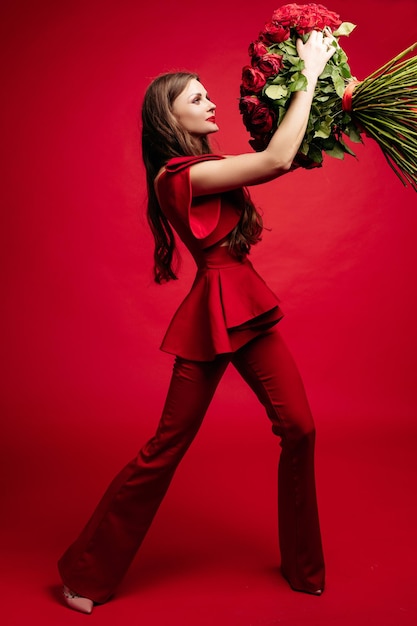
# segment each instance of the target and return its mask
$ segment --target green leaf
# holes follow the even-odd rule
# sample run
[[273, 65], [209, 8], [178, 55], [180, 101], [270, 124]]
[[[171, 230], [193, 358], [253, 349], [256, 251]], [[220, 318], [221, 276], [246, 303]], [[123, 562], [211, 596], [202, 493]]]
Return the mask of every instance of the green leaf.
[[334, 87], [333, 83], [329, 83], [331, 84], [324, 85], [320, 85], [320, 93], [329, 94], [334, 93]]
[[331, 122], [332, 122], [331, 118], [326, 118], [326, 120], [322, 121], [319, 126], [314, 135], [314, 138], [321, 138], [326, 139], [330, 136], [331, 132]]
[[327, 151], [333, 149], [337, 141], [333, 134], [330, 137], [322, 141], [322, 145], [324, 150]]
[[304, 69], [305, 65], [304, 66], [304, 61], [300, 59], [298, 59], [297, 62], [292, 65], [292, 67], [288, 70], [291, 72], [296, 72], [294, 71], [300, 72]]
[[299, 91], [306, 91], [308, 83], [306, 76], [302, 74], [294, 74], [289, 85], [289, 90], [290, 92]]
[[353, 151], [343, 140], [344, 139], [339, 138], [339, 142], [340, 144], [343, 148], [345, 152], [354, 157], [356, 157], [356, 155]]
[[332, 69], [330, 65], [328, 64], [326, 64], [325, 68], [322, 73], [319, 77], [320, 81], [321, 81], [327, 78], [330, 78], [332, 74]]
[[338, 66], [340, 71], [340, 72], [344, 79], [351, 79], [352, 77], [350, 66], [346, 63], [342, 63]]
[[265, 95], [272, 100], [278, 100], [282, 98], [285, 98], [288, 94], [288, 90], [286, 86], [284, 85], [270, 84], [265, 90]]
[[322, 163], [323, 159], [323, 157], [322, 152], [320, 148], [313, 144], [310, 144], [310, 145], [307, 156], [313, 161], [316, 163]]
[[275, 54], [279, 54], [281, 50], [280, 45], [275, 43], [276, 44], [273, 44], [267, 48], [269, 53]]
[[352, 23], [348, 22], [343, 22], [336, 31], [333, 32], [333, 36], [337, 37], [344, 36], [348, 36], [356, 27], [356, 25]]
[[346, 127], [344, 131], [351, 141], [357, 143], [363, 143], [363, 141], [360, 133], [358, 129], [352, 124], [351, 124]]
[[339, 63], [347, 63], [348, 58], [346, 54], [343, 50], [343, 49], [339, 47], [336, 54], [339, 60]]
[[335, 65], [339, 66], [339, 65], [347, 62], [347, 56], [343, 50], [343, 49], [338, 46], [333, 56], [332, 57], [329, 62]]
[[283, 42], [278, 45], [278, 49], [286, 54], [295, 56], [296, 50], [296, 46], [290, 39], [284, 42]]
[[352, 116], [347, 112], [343, 112], [343, 115], [340, 122], [343, 125], [347, 127], [350, 127], [351, 124], [355, 129], [356, 127], [352, 121]]
[[335, 90], [337, 94], [340, 98], [342, 98], [344, 93], [345, 87], [345, 82], [338, 71], [337, 70], [332, 73], [332, 79]]
[[326, 153], [330, 156], [338, 159], [343, 160], [345, 152], [343, 148], [340, 144], [339, 142], [336, 142], [333, 148], [325, 150]]
[[299, 63], [300, 59], [298, 56], [293, 56], [288, 54], [286, 57], [286, 61], [287, 59], [292, 65], [296, 65]]
[[286, 77], [284, 76], [280, 73], [272, 80], [267, 82], [273, 85], [285, 85], [287, 81]]

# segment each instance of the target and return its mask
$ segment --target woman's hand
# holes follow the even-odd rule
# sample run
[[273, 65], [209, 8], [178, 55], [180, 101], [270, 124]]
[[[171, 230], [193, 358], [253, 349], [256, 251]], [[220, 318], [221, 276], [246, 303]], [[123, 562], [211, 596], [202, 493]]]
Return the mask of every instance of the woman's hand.
[[326, 64], [333, 55], [337, 47], [333, 45], [336, 40], [333, 36], [330, 30], [326, 27], [323, 32], [319, 31], [312, 31], [306, 43], [299, 38], [296, 43], [298, 55], [304, 62], [305, 67], [302, 73], [315, 79], [317, 79], [324, 70]]

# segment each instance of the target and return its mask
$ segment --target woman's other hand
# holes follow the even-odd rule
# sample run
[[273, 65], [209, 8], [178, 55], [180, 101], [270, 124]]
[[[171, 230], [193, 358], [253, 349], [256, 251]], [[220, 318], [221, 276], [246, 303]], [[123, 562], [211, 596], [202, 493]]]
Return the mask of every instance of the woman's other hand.
[[332, 35], [331, 30], [327, 28], [323, 31], [312, 31], [306, 43], [299, 38], [296, 43], [298, 55], [304, 62], [304, 69], [302, 73], [307, 76], [318, 78], [324, 70], [326, 64], [335, 52], [336, 48], [334, 44], [338, 40]]

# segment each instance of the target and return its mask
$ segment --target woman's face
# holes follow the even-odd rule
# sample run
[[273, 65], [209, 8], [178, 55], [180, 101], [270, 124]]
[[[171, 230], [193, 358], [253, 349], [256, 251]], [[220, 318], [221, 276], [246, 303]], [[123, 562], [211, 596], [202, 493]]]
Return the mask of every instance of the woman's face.
[[219, 129], [215, 121], [215, 113], [216, 105], [211, 102], [203, 85], [197, 79], [191, 79], [184, 90], [174, 101], [172, 107], [173, 114], [181, 126], [192, 135], [198, 137], [219, 131]]

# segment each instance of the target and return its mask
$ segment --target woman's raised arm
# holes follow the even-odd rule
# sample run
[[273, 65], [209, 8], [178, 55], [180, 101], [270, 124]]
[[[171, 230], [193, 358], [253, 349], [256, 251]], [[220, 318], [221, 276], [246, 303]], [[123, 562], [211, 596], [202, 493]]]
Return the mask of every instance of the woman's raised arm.
[[267, 148], [261, 152], [245, 153], [219, 160], [200, 163], [191, 167], [190, 174], [193, 192], [195, 196], [221, 192], [240, 187], [254, 185], [270, 181], [288, 172], [302, 142], [306, 129], [317, 80], [328, 61], [335, 52], [335, 47], [331, 45], [334, 39], [329, 31], [321, 32], [313, 31], [305, 45], [301, 40], [297, 40], [297, 50], [305, 65], [303, 72], [309, 82], [306, 91], [298, 91], [293, 94], [287, 113], [274, 134]]

